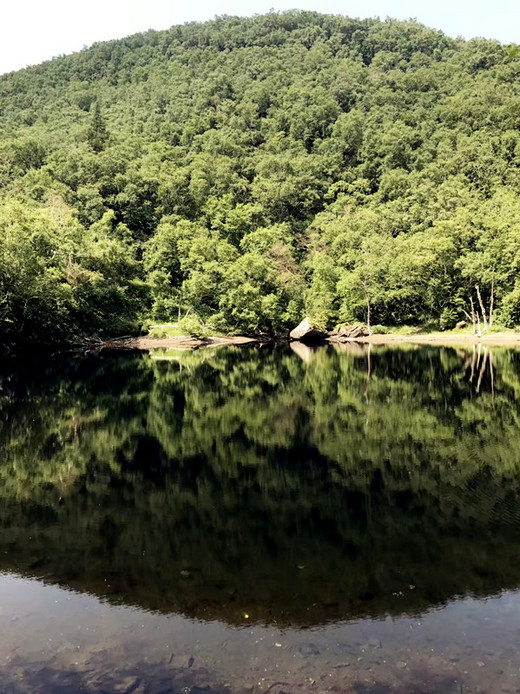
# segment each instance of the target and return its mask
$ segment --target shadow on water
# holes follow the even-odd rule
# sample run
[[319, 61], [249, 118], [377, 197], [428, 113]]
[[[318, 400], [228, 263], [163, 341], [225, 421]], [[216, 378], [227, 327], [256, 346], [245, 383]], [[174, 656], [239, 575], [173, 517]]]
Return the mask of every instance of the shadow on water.
[[478, 356], [465, 350], [426, 347], [342, 352], [324, 348], [298, 355], [287, 349], [225, 349], [161, 354], [73, 357], [4, 374], [0, 402], [0, 569], [97, 595], [114, 603], [236, 624], [251, 622], [303, 627], [369, 616], [416, 614], [459, 595], [485, 596], [520, 585], [520, 354], [510, 349]]

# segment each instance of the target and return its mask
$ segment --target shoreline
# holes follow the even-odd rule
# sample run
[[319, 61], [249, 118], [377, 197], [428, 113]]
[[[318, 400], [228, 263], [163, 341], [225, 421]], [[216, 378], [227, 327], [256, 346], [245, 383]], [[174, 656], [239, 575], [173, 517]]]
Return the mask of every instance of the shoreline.
[[454, 345], [489, 345], [502, 346], [506, 345], [515, 346], [520, 346], [520, 333], [506, 333], [486, 334], [481, 336], [464, 333], [460, 334], [447, 333], [403, 334], [375, 334], [368, 337], [362, 337], [349, 341], [378, 345], [387, 345], [403, 343], [414, 344], [439, 345], [453, 346]]
[[346, 344], [398, 345], [405, 344], [448, 346], [480, 345], [493, 346], [520, 346], [520, 333], [499, 333], [479, 336], [470, 334], [449, 334], [436, 333], [414, 334], [375, 334], [370, 336], [354, 338], [345, 338], [341, 340], [330, 339], [314, 342], [307, 342], [277, 337], [272, 338], [244, 336], [219, 336], [204, 338], [199, 338], [191, 336], [180, 336], [155, 338], [146, 336], [109, 340], [99, 346], [106, 349], [122, 349], [146, 351], [157, 349], [174, 349], [195, 350], [203, 347], [259, 344], [281, 341], [311, 346]]
[[178, 349], [193, 350], [201, 347], [239, 345], [243, 345], [264, 342], [265, 338], [260, 338], [241, 336], [223, 336], [203, 338], [199, 338], [191, 336], [185, 336], [165, 337], [157, 338], [145, 336], [108, 340], [102, 343], [101, 347], [107, 349], [122, 349], [148, 351], [155, 349]]

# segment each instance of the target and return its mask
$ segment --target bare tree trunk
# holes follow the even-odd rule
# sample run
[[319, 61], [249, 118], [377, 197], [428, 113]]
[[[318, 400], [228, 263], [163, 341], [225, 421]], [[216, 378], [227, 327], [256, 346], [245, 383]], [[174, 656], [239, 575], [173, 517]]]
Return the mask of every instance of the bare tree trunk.
[[474, 315], [473, 311], [471, 316], [465, 309], [462, 309], [464, 314], [468, 320], [468, 321], [472, 322], [473, 326], [473, 334], [475, 334], [475, 326], [474, 319]]
[[486, 332], [488, 328], [486, 316], [486, 314], [479, 287], [478, 283], [476, 286], [475, 286], [479, 303], [481, 309], [484, 327], [484, 332]]
[[480, 315], [478, 311], [478, 309], [476, 312], [478, 328], [478, 332], [477, 333], [479, 337], [482, 335], [481, 324], [480, 319]]
[[494, 316], [493, 318], [494, 298], [494, 280], [492, 280], [491, 287], [490, 305], [489, 316], [489, 326], [490, 330], [493, 324]]
[[476, 319], [474, 305], [473, 299], [474, 298], [470, 297], [471, 306], [471, 310], [472, 330], [472, 334], [475, 335], [476, 333]]
[[370, 298], [367, 290], [366, 281], [364, 281], [363, 286], [367, 308], [367, 322], [368, 334], [370, 335], [372, 334], [371, 327], [371, 315]]

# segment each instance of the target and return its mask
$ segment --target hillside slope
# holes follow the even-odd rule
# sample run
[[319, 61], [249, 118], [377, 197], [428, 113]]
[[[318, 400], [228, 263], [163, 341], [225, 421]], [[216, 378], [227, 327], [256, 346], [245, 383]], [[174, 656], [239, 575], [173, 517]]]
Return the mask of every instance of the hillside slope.
[[95, 45], [90, 49], [0, 77], [0, 323], [4, 342], [22, 339], [63, 340], [95, 332], [125, 332], [144, 319], [171, 320], [190, 311], [188, 319], [229, 331], [284, 331], [308, 313], [322, 323], [365, 319], [368, 303], [374, 323], [433, 322], [449, 328], [468, 311], [478, 283], [487, 312], [492, 294], [498, 318], [507, 326], [520, 321], [520, 49], [485, 40], [458, 41], [413, 22], [362, 20], [295, 11], [248, 18], [226, 17]]

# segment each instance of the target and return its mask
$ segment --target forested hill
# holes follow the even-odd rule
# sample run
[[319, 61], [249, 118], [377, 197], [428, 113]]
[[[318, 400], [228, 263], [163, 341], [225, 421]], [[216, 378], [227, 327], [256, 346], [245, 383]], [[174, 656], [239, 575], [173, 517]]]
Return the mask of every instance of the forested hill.
[[56, 340], [101, 332], [124, 333], [145, 320], [174, 320], [190, 311], [185, 321], [227, 331], [286, 331], [307, 314], [327, 324], [364, 319], [369, 300], [374, 324], [432, 323], [448, 328], [463, 317], [478, 283], [487, 308], [493, 288], [497, 319], [507, 326], [520, 323], [520, 50], [488, 40], [457, 41], [414, 22], [363, 20], [294, 11], [247, 18], [223, 17], [204, 24], [189, 24], [96, 45], [79, 53], [0, 77], [0, 320], [3, 343], [21, 339]]

